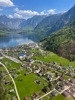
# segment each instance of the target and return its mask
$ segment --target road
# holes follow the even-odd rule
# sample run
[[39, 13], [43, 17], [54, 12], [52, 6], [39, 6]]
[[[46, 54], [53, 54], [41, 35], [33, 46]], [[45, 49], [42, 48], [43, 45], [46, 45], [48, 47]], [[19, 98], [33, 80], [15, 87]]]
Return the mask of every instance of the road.
[[23, 63], [21, 61], [13, 57], [9, 56], [6, 55], [2, 53], [2, 54], [4, 57], [9, 59], [16, 63]]
[[12, 81], [14, 85], [15, 90], [17, 98], [19, 99], [17, 100], [21, 100], [20, 99], [17, 89], [15, 82], [8, 70], [4, 64], [0, 62], [0, 64], [4, 67]]
[[58, 76], [57, 78], [50, 81], [51, 82], [59, 79], [61, 77]]
[[37, 99], [34, 100], [39, 100], [43, 98], [49, 94], [54, 90], [56, 89], [54, 87], [54, 89], [42, 96]]
[[31, 64], [35, 62], [39, 62], [43, 64], [43, 61], [38, 60], [35, 60], [31, 61]]
[[62, 91], [60, 92], [58, 92], [55, 88], [49, 92], [42, 96], [34, 100], [40, 100], [51, 93], [53, 90], [56, 90], [58, 94], [62, 94], [62, 93], [67, 90], [72, 86], [70, 86], [68, 87]]

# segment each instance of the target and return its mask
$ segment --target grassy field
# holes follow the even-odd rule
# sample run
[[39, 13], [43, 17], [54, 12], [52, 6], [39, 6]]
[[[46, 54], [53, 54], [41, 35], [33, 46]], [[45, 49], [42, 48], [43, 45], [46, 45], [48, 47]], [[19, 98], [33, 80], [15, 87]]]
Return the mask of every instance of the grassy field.
[[[47, 82], [43, 80], [43, 79], [39, 77], [35, 74], [30, 74], [26, 76], [25, 77], [23, 72], [19, 77], [15, 79], [15, 80], [18, 90], [21, 100], [24, 100], [22, 99], [26, 96], [30, 96], [34, 94], [33, 93], [37, 92], [37, 93], [41, 91], [41, 90], [44, 86], [45, 85], [47, 85]], [[35, 83], [35, 80], [38, 79], [41, 81], [41, 85], [40, 83], [39, 85]], [[20, 80], [21, 80], [21, 81], [20, 82]], [[43, 84], [43, 83], [44, 83], [45, 84]]]
[[16, 63], [6, 58], [5, 57], [2, 61], [2, 63], [4, 63], [7, 67], [10, 66], [12, 68], [16, 68], [20, 66], [20, 64], [18, 63]]
[[31, 54], [32, 53], [40, 52], [38, 50], [34, 49], [30, 50]]
[[44, 62], [50, 62], [48, 61], [52, 62], [55, 61], [59, 64], [63, 64], [66, 68], [69, 64], [70, 65], [74, 67], [75, 67], [75, 60], [74, 62], [70, 62], [70, 61], [62, 57], [58, 56], [59, 55], [52, 53], [54, 52], [50, 52], [47, 56], [34, 56], [33, 58], [37, 60], [40, 60]]
[[[41, 90], [44, 86], [45, 85], [47, 85], [47, 82], [43, 80], [43, 79], [39, 77], [35, 74], [30, 74], [26, 76], [24, 75], [25, 71], [26, 70], [20, 70], [20, 72], [18, 76], [18, 78], [15, 78], [15, 82], [20, 96], [21, 98], [21, 100], [24, 100], [22, 99], [26, 96], [30, 96], [33, 95], [34, 92], [40, 92]], [[5, 57], [2, 61], [6, 66], [6, 67], [11, 69], [13, 68], [17, 68], [21, 65], [19, 64], [18, 64], [6, 58]], [[41, 81], [41, 84], [39, 85], [35, 83], [35, 80], [38, 79]], [[20, 69], [16, 70], [18, 71]], [[6, 63], [8, 64], [5, 64]], [[44, 84], [43, 85], [43, 83], [44, 83]], [[17, 72], [16, 72], [16, 73], [17, 73]]]
[[65, 98], [63, 95], [59, 95], [55, 97], [51, 100], [75, 100], [71, 97]]

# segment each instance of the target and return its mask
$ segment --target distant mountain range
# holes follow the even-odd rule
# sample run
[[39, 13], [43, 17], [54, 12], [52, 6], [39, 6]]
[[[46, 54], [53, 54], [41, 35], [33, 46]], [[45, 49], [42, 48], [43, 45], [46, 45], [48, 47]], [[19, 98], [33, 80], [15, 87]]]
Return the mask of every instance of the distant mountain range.
[[41, 32], [45, 33], [53, 27], [58, 20], [58, 18], [59, 20], [62, 15], [63, 14], [61, 14], [53, 14], [55, 15], [50, 15], [42, 20], [35, 28], [34, 30], [39, 33], [43, 33]]
[[23, 21], [20, 25], [20, 28], [33, 28], [33, 29], [47, 16], [45, 15], [41, 15], [43, 16], [35, 15], [37, 16], [33, 16], [33, 17], [28, 19], [28, 20]]
[[71, 21], [75, 20], [75, 6], [73, 6], [70, 10], [63, 14], [58, 14], [50, 15], [46, 16], [48, 15], [41, 15], [43, 16], [38, 15], [34, 16], [31, 18], [26, 20], [24, 19], [19, 19], [17, 18], [13, 19], [6, 17], [8, 16], [2, 15], [0, 17], [0, 23], [1, 23], [5, 26], [11, 29], [31, 29], [29, 28], [34, 29], [34, 31], [39, 33], [40, 35], [43, 34], [47, 36], [51, 34], [53, 32], [57, 31], [62, 28], [68, 25]]
[[45, 18], [45, 16], [35, 16], [29, 19], [28, 20], [15, 18], [15, 19], [8, 18], [7, 16], [3, 15], [1, 15], [0, 18], [0, 23], [1, 23], [7, 27], [11, 29], [17, 29], [28, 28], [32, 28], [36, 27], [39, 22], [42, 21], [43, 18]]
[[0, 30], [3, 30], [8, 28], [3, 24], [0, 22]]
[[63, 28], [67, 26], [73, 21], [75, 20], [75, 7], [74, 5], [71, 9], [63, 14], [59, 14], [51, 15], [45, 18], [35, 27], [34, 31], [38, 33], [39, 35], [40, 36], [44, 35], [44, 37], [42, 38], [42, 36], [41, 39], [42, 39], [45, 37], [50, 35], [52, 33], [58, 31], [58, 30]]
[[11, 29], [18, 29], [20, 24], [20, 23], [24, 21], [24, 19], [11, 19], [4, 15], [1, 15], [0, 18], [0, 23], [4, 24], [5, 26]]
[[48, 29], [48, 33], [47, 31], [48, 35], [53, 32], [58, 31], [60, 29], [64, 28], [64, 27], [69, 25], [71, 22], [75, 20], [75, 4], [72, 8], [62, 15], [52, 28], [49, 30]]

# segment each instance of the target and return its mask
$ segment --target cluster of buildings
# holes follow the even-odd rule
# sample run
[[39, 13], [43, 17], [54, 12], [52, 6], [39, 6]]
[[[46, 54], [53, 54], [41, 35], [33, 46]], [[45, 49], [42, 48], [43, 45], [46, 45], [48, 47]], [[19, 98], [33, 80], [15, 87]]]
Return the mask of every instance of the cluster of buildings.
[[[18, 52], [21, 50], [24, 52], [18, 56], [20, 57], [18, 59], [21, 61], [25, 60], [26, 62], [25, 64], [22, 64], [21, 68], [20, 66], [18, 70], [20, 71], [22, 69], [20, 68], [25, 69], [26, 69], [30, 71], [31, 72], [25, 72], [29, 74], [32, 73], [34, 73], [38, 75], [39, 77], [43, 77], [47, 82], [54, 82], [53, 86], [54, 84], [55, 86], [51, 93], [54, 97], [55, 96], [59, 94], [61, 94], [66, 97], [70, 97], [71, 95], [75, 100], [75, 77], [74, 79], [75, 75], [75, 69], [71, 66], [70, 65], [67, 67], [63, 67], [63, 65], [61, 64], [59, 65], [55, 62], [52, 63], [48, 62], [47, 63], [37, 60], [32, 59], [32, 58], [34, 54], [35, 53], [30, 53], [27, 51], [31, 49], [35, 49], [39, 50], [40, 49], [38, 45], [33, 43], [25, 47], [26, 46], [17, 47], [13, 49], [13, 48], [7, 50], [6, 49], [6, 53], [7, 55], [9, 51]], [[14, 78], [18, 77], [17, 73], [16, 75], [15, 72], [18, 69], [13, 69], [9, 71], [13, 77]], [[32, 100], [36, 99], [37, 97], [38, 99], [38, 94], [36, 93], [35, 92], [32, 96]], [[69, 78], [70, 79], [65, 79], [65, 76], [68, 76]], [[36, 83], [38, 83], [41, 81], [37, 80], [36, 79]], [[28, 97], [25, 97], [24, 100], [28, 100]], [[9, 84], [9, 83], [7, 80], [5, 84]], [[0, 59], [2, 56], [2, 55], [0, 52]], [[15, 100], [13, 96], [12, 100]], [[5, 50], [2, 50], [4, 51], [0, 51], [3, 52], [5, 51]], [[12, 91], [13, 90], [9, 91], [12, 92]], [[27, 61], [26, 60], [27, 58]], [[50, 92], [50, 89], [49, 90]]]

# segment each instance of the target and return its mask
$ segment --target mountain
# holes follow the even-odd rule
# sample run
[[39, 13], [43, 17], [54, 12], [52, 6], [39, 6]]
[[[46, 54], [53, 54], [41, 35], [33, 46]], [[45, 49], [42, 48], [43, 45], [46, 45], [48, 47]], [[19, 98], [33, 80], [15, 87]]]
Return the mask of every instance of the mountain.
[[26, 19], [16, 19], [18, 18], [13, 19], [6, 17], [8, 16], [2, 15], [0, 17], [0, 22], [6, 26], [11, 29], [19, 29], [19, 27], [20, 23], [24, 21]]
[[8, 28], [4, 25], [5, 24], [0, 23], [0, 30], [3, 30]]
[[57, 32], [53, 33], [50, 37], [46, 38], [42, 43], [45, 49], [52, 51], [58, 54], [59, 55], [69, 59], [69, 60], [74, 61], [75, 59], [75, 20], [74, 22], [67, 27], [66, 27], [62, 29]]
[[40, 32], [45, 33], [52, 28], [53, 24], [54, 26], [57, 21], [61, 16], [61, 14], [53, 14], [55, 15], [51, 15], [45, 18], [35, 27], [35, 31], [39, 33], [40, 34], [42, 33]]
[[74, 6], [60, 17], [53, 27], [49, 30], [48, 30], [47, 34], [49, 35], [53, 32], [58, 31], [60, 29], [64, 28], [64, 27], [69, 25], [69, 23], [75, 20], [75, 4]]
[[11, 29], [23, 29], [24, 28], [28, 30], [31, 28], [37, 27], [35, 26], [47, 16], [33, 16], [32, 18], [25, 20], [25, 19], [11, 18], [6, 17], [8, 16], [2, 15], [0, 17], [0, 23], [4, 24], [6, 26]]
[[3, 36], [7, 36], [7, 32], [8, 33], [12, 31], [14, 30], [9, 29], [9, 28], [0, 22], [0, 37]]
[[45, 15], [39, 16], [41, 15], [35, 15], [37, 16], [33, 16], [33, 17], [28, 19], [28, 20], [23, 21], [20, 25], [20, 28], [30, 28], [34, 29], [46, 16]]
[[[62, 14], [60, 13], [61, 14], [57, 14], [51, 15], [45, 18], [36, 26], [34, 30], [36, 35], [37, 36], [39, 40], [41, 40], [48, 36], [50, 36], [50, 34], [59, 30], [69, 25], [70, 23], [71, 22], [75, 20], [75, 7], [74, 5], [71, 9], [66, 12]], [[37, 35], [37, 33], [38, 33], [38, 34]]]

